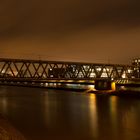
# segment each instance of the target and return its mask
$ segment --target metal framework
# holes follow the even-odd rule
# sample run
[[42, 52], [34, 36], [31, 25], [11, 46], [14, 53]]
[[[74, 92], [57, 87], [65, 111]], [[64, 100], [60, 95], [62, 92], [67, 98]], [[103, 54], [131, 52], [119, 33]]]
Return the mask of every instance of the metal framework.
[[126, 65], [108, 64], [88, 63], [69, 62], [51, 61], [33, 60], [13, 59], [8, 59], [0, 58], [0, 79], [4, 79], [4, 80], [8, 79], [12, 79], [27, 80], [25, 81], [32, 80], [51, 80], [56, 79], [54, 80], [59, 80], [63, 79], [68, 80], [72, 80], [76, 79], [81, 80], [87, 80], [104, 79], [102, 78], [110, 79], [114, 80], [114, 79], [118, 80], [119, 79], [127, 79], [136, 78], [134, 74], [134, 72], [135, 66], [131, 65]]

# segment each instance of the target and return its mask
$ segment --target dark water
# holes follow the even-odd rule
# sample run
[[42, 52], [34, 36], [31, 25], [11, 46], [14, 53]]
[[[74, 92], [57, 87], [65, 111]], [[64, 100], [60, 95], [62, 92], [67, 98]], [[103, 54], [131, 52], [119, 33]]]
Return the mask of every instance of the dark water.
[[4, 87], [0, 86], [0, 113], [6, 116], [17, 129], [29, 140], [140, 140], [140, 99], [134, 98], [125, 98], [113, 96], [109, 96], [89, 94], [83, 92], [79, 93], [68, 91], [51, 90], [35, 88], [15, 87]]

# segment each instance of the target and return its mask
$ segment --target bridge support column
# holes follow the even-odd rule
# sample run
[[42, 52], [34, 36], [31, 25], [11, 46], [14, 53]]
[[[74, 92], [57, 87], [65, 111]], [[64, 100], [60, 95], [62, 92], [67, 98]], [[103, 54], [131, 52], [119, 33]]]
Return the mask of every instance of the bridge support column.
[[115, 90], [116, 84], [115, 86], [115, 82], [108, 80], [96, 80], [95, 83], [95, 89], [98, 90]]

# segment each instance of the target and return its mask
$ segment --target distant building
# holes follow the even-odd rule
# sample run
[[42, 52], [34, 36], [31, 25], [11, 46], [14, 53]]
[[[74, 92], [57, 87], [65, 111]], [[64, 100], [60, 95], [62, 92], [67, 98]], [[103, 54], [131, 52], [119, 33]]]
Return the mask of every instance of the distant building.
[[132, 60], [132, 65], [134, 65], [134, 69], [133, 76], [136, 78], [140, 78], [140, 58], [136, 58]]
[[140, 66], [140, 58], [136, 58], [132, 60], [132, 65], [139, 66]]

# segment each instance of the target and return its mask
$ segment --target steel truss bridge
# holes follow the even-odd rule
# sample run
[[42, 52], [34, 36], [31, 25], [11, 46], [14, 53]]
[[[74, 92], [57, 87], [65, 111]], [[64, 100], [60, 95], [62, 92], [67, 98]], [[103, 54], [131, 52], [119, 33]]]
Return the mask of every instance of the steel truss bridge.
[[129, 65], [109, 64], [89, 63], [70, 62], [52, 61], [34, 60], [14, 59], [10, 59], [0, 58], [0, 83], [4, 84], [24, 84], [33, 85], [38, 84], [42, 85], [42, 83], [49, 83], [53, 82], [58, 83], [88, 83], [86, 84], [94, 83], [94, 81], [99, 80], [107, 80], [114, 81], [117, 83], [121, 82], [119, 81], [124, 81], [128, 82], [134, 80], [139, 80], [139, 72], [140, 68], [133, 65]]

